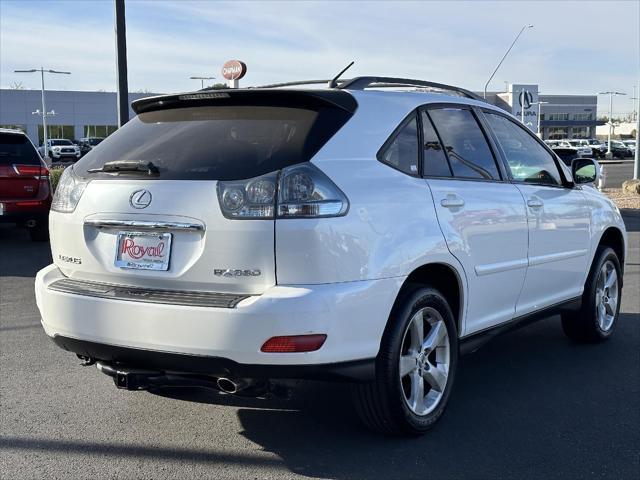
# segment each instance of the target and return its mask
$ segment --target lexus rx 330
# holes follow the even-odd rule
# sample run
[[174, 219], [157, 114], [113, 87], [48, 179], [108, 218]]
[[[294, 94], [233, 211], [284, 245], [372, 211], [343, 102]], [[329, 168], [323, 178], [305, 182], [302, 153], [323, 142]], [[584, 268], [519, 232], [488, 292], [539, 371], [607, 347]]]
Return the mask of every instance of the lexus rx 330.
[[414, 434], [427, 431], [442, 415], [453, 386], [460, 352], [474, 349], [490, 336], [535, 318], [560, 313], [565, 334], [575, 341], [592, 342], [609, 339], [618, 321], [626, 244], [625, 228], [619, 210], [592, 186], [600, 171], [594, 159], [575, 159], [569, 169], [526, 127], [509, 114], [463, 89], [407, 79], [360, 77], [327, 89], [263, 88], [197, 92], [148, 98], [133, 103], [137, 116], [64, 172], [54, 197], [49, 225], [54, 263], [37, 273], [36, 295], [44, 329], [54, 342], [113, 378], [118, 387], [133, 390], [171, 384], [211, 386], [228, 393], [267, 395], [285, 379], [330, 379], [352, 382], [357, 411], [368, 426], [387, 433]]

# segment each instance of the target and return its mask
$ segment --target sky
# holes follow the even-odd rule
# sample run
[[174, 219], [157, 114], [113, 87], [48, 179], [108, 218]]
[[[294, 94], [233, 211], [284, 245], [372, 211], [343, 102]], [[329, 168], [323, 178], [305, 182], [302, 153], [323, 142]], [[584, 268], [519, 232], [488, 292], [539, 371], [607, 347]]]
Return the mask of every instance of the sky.
[[[185, 91], [201, 87], [189, 76], [221, 76], [222, 63], [232, 58], [246, 62], [249, 72], [241, 82], [243, 86], [304, 79], [331, 78], [352, 60], [356, 62], [347, 75], [379, 75], [426, 79], [479, 91], [523, 25], [532, 23], [534, 27], [525, 31], [490, 84], [489, 90], [504, 90], [505, 82], [537, 84], [542, 94], [592, 94], [613, 89], [628, 94], [615, 100], [614, 114], [633, 111], [633, 87], [640, 77], [640, 0], [616, 1], [424, 1], [282, 2], [126, 0], [129, 91], [172, 92]], [[47, 75], [47, 89], [115, 91], [116, 83], [113, 0], [0, 0], [0, 88], [7, 88], [16, 81], [31, 89], [41, 88], [38, 74], [16, 74], [13, 70], [40, 67], [72, 71], [71, 75]], [[608, 110], [608, 97], [599, 99], [600, 114]]]

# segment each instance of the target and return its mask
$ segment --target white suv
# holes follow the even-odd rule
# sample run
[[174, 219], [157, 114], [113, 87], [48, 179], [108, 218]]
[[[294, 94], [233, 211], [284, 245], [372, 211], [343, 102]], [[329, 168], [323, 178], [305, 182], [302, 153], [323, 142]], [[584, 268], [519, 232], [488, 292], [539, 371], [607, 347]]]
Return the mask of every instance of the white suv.
[[[422, 81], [363, 76], [327, 89], [258, 88], [179, 94], [138, 100], [133, 106], [138, 115], [63, 173], [51, 208], [50, 231], [54, 263], [37, 273], [36, 296], [44, 330], [57, 344], [113, 377], [117, 387], [136, 390], [158, 385], [196, 385], [214, 387], [225, 392], [261, 396], [281, 389], [283, 379], [333, 379], [353, 382], [356, 407], [367, 425], [382, 432], [414, 434], [428, 430], [442, 414], [453, 385], [460, 351], [473, 350], [496, 333], [560, 311], [565, 334], [578, 342], [608, 339], [615, 328], [620, 304], [626, 235], [620, 211], [592, 186], [599, 169], [592, 159], [577, 159], [570, 172], [546, 145], [510, 115], [465, 90]], [[422, 91], [388, 91], [393, 86], [417, 85]]]

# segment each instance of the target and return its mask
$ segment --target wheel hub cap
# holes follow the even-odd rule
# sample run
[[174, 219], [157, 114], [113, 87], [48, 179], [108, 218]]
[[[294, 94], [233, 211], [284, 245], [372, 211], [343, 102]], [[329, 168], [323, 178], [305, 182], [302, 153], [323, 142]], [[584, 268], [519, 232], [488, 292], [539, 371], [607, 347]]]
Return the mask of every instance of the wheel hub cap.
[[406, 404], [416, 415], [426, 415], [435, 409], [442, 397], [447, 381], [449, 368], [450, 354], [449, 339], [443, 318], [435, 309], [427, 307], [416, 312], [409, 323], [405, 332], [402, 345], [399, 369], [402, 389]]
[[595, 306], [598, 325], [602, 331], [608, 331], [612, 326], [615, 320], [617, 313], [619, 290], [617, 271], [614, 265], [611, 261], [606, 261], [602, 266], [598, 274], [596, 285]]

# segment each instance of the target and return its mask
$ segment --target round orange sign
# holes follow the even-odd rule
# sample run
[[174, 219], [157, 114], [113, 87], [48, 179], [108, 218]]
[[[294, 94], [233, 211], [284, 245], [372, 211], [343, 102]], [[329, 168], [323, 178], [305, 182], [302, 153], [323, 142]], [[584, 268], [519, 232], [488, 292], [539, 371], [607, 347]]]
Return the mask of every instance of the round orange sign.
[[222, 70], [222, 74], [225, 79], [230, 80], [238, 80], [244, 77], [247, 71], [246, 64], [238, 60], [229, 60], [223, 65]]

